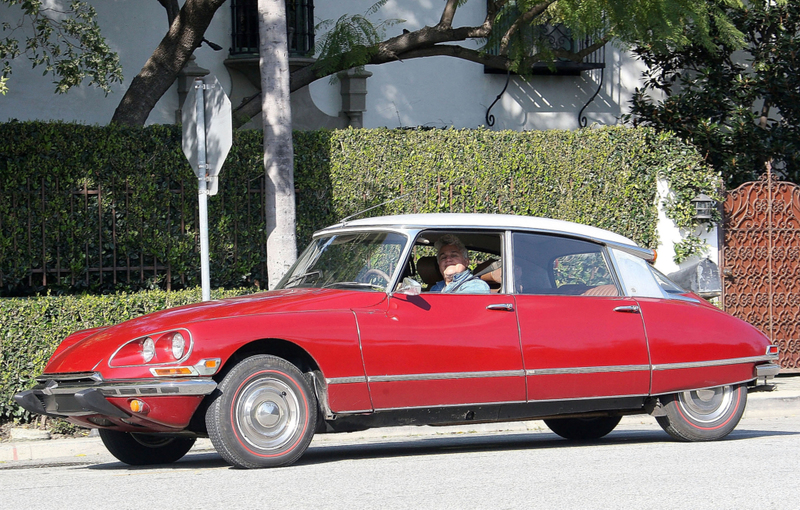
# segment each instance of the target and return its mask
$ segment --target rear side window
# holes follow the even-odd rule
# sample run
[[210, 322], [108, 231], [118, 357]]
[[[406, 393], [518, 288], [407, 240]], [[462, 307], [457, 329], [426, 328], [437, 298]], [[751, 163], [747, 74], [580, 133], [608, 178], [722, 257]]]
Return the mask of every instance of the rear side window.
[[611, 272], [604, 247], [590, 242], [558, 236], [539, 234], [515, 233], [513, 237], [514, 257], [514, 289], [520, 294], [576, 295], [613, 296], [618, 295], [618, 290]]
[[656, 297], [661, 298], [665, 297], [661, 284], [657, 281], [649, 264], [644, 260], [636, 256], [620, 250], [614, 249], [612, 251], [620, 272], [620, 276], [627, 295], [633, 296], [650, 297]]

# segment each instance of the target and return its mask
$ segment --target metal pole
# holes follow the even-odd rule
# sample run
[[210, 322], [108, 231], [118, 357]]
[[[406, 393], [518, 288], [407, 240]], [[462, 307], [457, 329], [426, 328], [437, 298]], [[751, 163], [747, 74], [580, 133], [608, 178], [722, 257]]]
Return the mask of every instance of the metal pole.
[[201, 277], [202, 301], [210, 301], [209, 241], [208, 230], [207, 198], [208, 194], [208, 184], [206, 162], [206, 147], [204, 91], [204, 82], [196, 79], [195, 83], [196, 97], [196, 122], [198, 146], [198, 188], [201, 258]]

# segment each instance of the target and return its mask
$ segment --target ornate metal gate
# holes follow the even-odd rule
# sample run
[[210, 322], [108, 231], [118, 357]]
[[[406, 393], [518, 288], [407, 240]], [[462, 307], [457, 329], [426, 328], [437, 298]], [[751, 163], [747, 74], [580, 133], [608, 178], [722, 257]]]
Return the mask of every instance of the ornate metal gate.
[[765, 333], [780, 349], [780, 360], [783, 372], [800, 372], [800, 187], [791, 183], [778, 181], [769, 169], [759, 181], [744, 184], [728, 194], [724, 203], [725, 237], [722, 259], [722, 269], [725, 279], [723, 287], [723, 308], [728, 312], [749, 322]]

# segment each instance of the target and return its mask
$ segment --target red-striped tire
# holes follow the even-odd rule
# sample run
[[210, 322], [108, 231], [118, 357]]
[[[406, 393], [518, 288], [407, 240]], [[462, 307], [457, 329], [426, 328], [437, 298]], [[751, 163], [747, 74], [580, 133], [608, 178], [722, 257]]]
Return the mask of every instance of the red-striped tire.
[[314, 434], [317, 420], [317, 402], [312, 388], [297, 367], [282, 358], [268, 355], [257, 355], [248, 358], [236, 365], [225, 377], [218, 387], [219, 393], [206, 412], [206, 424], [209, 436], [218, 453], [233, 466], [243, 468], [258, 468], [291, 465], [305, 452]]
[[729, 385], [709, 389], [688, 391], [660, 397], [666, 415], [657, 417], [657, 421], [663, 429], [673, 437], [682, 441], [708, 441], [720, 439], [728, 435], [738, 424], [744, 412], [747, 399], [747, 390], [745, 385]]

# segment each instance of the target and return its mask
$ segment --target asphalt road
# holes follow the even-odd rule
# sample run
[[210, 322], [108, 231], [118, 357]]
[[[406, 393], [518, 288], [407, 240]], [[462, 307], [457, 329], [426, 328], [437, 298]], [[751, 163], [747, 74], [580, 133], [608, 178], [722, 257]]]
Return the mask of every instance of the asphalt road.
[[342, 435], [318, 436], [301, 461], [291, 467], [266, 470], [238, 470], [230, 468], [213, 450], [194, 450], [175, 465], [135, 468], [119, 463], [106, 453], [93, 457], [0, 464], [0, 508], [148, 508], [216, 509], [229, 508], [291, 509], [368, 509], [393, 508], [456, 509], [589, 508], [796, 509], [800, 500], [800, 415], [785, 417], [745, 418], [726, 440], [708, 443], [680, 443], [671, 440], [650, 417], [625, 421], [605, 439], [587, 445], [568, 442], [546, 431], [465, 434], [433, 436], [377, 437], [356, 442]]

